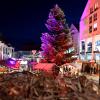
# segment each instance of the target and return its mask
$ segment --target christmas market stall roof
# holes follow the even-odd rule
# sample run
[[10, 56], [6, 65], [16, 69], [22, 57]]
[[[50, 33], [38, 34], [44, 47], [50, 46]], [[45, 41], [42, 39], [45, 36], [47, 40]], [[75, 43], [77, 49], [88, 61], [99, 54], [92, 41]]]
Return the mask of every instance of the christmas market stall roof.
[[40, 70], [51, 71], [54, 66], [56, 66], [56, 64], [54, 63], [39, 63], [34, 66], [33, 67], [34, 70]]
[[0, 72], [6, 72], [7, 70], [7, 69], [3, 67], [2, 69], [0, 66]]

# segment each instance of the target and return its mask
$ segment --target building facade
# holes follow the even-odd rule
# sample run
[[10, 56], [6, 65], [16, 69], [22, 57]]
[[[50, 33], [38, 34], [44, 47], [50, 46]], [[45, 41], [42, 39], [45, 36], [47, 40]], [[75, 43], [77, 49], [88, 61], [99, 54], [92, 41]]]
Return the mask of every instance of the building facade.
[[5, 60], [9, 58], [13, 57], [14, 49], [13, 47], [7, 45], [1, 41], [0, 42], [0, 60]]
[[73, 24], [72, 23], [70, 27], [71, 35], [72, 35], [73, 45], [75, 49], [75, 53], [76, 53], [78, 57], [79, 55], [79, 32], [75, 25]]
[[79, 34], [80, 39], [79, 37], [80, 43], [80, 59], [82, 60], [86, 60], [90, 61], [91, 60], [100, 61], [100, 0], [88, 0], [88, 1], [81, 17], [80, 22], [80, 36]]

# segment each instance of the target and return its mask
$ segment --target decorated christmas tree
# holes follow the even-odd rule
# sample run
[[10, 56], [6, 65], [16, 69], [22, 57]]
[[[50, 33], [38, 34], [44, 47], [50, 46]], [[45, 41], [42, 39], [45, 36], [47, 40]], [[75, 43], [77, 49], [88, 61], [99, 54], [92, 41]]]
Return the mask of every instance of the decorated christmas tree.
[[41, 48], [43, 52], [44, 60], [45, 58], [47, 62], [53, 62], [57, 64], [57, 65], [61, 65], [68, 62], [69, 63], [73, 61], [74, 59], [73, 54], [74, 56], [74, 50], [72, 40], [71, 33], [69, 28], [67, 24], [66, 25], [66, 21], [64, 13], [58, 5], [55, 5], [53, 9], [51, 9], [49, 14], [48, 19], [46, 22], [46, 24], [45, 24], [48, 30], [49, 30], [48, 33], [42, 33], [41, 42], [42, 40]]

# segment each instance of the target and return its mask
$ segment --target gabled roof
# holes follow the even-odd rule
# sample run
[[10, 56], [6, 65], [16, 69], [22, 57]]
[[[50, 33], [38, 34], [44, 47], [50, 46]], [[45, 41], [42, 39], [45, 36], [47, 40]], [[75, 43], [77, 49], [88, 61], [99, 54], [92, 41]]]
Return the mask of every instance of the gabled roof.
[[72, 23], [70, 27], [71, 33], [79, 33], [78, 29], [76, 29], [80, 26], [78, 25], [75, 26], [74, 24], [73, 24]]

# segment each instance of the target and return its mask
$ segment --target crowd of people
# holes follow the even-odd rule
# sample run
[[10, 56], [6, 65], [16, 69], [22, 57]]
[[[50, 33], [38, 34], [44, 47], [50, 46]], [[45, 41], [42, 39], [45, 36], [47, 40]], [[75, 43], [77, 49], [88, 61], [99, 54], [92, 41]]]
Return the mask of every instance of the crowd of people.
[[82, 64], [82, 72], [85, 72], [89, 74], [98, 74], [99, 73], [99, 69], [100, 65], [95, 62], [96, 63], [91, 63], [87, 62], [86, 64], [86, 62]]
[[[55, 78], [54, 76], [50, 74], [43, 71], [39, 71], [37, 74], [37, 72], [33, 74], [29, 72], [25, 71], [26, 72], [15, 72], [13, 73], [0, 75], [0, 100], [100, 100], [100, 95], [98, 94], [98, 90], [93, 89], [95, 84], [93, 82], [89, 82], [89, 80], [84, 76], [79, 76], [78, 78], [74, 77], [70, 78], [66, 77], [61, 77], [59, 76]], [[87, 95], [88, 92], [88, 97]]]

